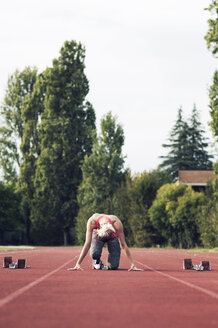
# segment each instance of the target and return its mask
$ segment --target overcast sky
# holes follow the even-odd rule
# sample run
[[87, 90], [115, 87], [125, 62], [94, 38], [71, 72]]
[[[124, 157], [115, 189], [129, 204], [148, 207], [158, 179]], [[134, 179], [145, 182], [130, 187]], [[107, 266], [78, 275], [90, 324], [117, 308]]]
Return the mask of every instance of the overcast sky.
[[213, 141], [208, 122], [210, 118], [208, 106], [209, 102], [208, 91], [217, 64], [208, 49], [204, 37], [209, 27], [207, 21], [210, 16], [209, 12], [203, 9], [209, 5], [210, 0], [133, 0], [76, 0], [12, 0], [1, 1], [0, 10], [0, 95], [2, 100], [8, 77], [17, 69], [22, 70], [27, 66], [37, 66], [40, 72], [52, 64], [52, 59], [59, 57], [59, 51], [65, 41], [73, 39], [82, 43], [86, 48], [86, 74], [90, 84], [90, 91], [87, 98], [94, 106], [96, 112], [98, 127], [100, 119], [110, 110], [124, 128], [125, 138], [124, 153], [127, 157], [126, 164], [133, 172], [141, 172], [155, 169], [161, 161], [159, 156], [164, 154], [162, 144], [166, 142], [177, 116], [178, 107], [182, 106], [185, 120], [190, 116], [194, 102], [200, 112], [200, 119], [210, 140]]

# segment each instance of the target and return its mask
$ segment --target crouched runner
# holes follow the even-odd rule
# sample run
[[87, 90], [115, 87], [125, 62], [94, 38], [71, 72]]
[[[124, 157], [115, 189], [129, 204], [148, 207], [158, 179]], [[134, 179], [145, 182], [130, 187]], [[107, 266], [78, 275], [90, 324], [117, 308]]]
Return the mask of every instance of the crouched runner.
[[[120, 255], [121, 251], [120, 244], [131, 264], [129, 271], [143, 271], [142, 269], [138, 269], [135, 265], [133, 260], [129, 249], [126, 243], [122, 223], [116, 216], [112, 215], [100, 214], [96, 213], [90, 217], [87, 223], [86, 235], [86, 239], [78, 260], [74, 268], [70, 268], [67, 270], [83, 270], [80, 266], [90, 248], [90, 254], [93, 261], [93, 269], [115, 270], [118, 269], [120, 259]], [[108, 249], [108, 262], [105, 267], [101, 261], [101, 256], [103, 247], [105, 243], [107, 243]]]

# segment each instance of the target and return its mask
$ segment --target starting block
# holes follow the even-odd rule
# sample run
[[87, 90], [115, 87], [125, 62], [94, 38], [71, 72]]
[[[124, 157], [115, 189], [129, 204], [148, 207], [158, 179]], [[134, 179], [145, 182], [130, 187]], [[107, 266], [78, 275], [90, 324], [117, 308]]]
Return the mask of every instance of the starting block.
[[209, 261], [201, 261], [200, 265], [203, 267], [205, 271], [211, 271], [211, 265]]
[[211, 271], [211, 265], [209, 261], [201, 261], [199, 265], [195, 265], [192, 263], [192, 259], [184, 259], [183, 262], [183, 270], [188, 270], [205, 271]]
[[4, 257], [3, 262], [3, 268], [9, 268], [9, 266], [12, 262], [12, 257]]
[[26, 261], [25, 259], [18, 259], [17, 263], [12, 262], [9, 266], [10, 269], [23, 269], [27, 268]]
[[23, 269], [27, 268], [27, 266], [26, 259], [18, 259], [16, 263], [12, 261], [12, 257], [5, 257], [3, 261], [3, 266], [4, 268], [17, 269]]

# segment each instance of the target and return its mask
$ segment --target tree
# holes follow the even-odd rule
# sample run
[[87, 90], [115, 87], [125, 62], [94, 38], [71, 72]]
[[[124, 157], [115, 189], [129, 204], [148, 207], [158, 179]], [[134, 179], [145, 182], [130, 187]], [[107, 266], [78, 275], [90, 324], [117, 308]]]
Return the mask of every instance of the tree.
[[1, 113], [4, 123], [4, 124], [0, 129], [0, 165], [3, 172], [3, 180], [6, 182], [12, 181], [15, 182], [17, 177], [19, 173], [19, 168], [22, 161], [22, 157], [19, 148], [23, 136], [24, 126], [24, 119], [22, 113], [22, 107], [24, 101], [32, 91], [37, 77], [37, 69], [35, 68], [26, 67], [23, 71], [16, 70], [15, 73], [10, 76], [8, 80], [7, 87], [3, 103], [1, 107]]
[[[210, 49], [213, 55], [216, 57], [218, 52], [218, 4], [217, 0], [212, 0], [208, 8], [205, 9], [211, 13], [212, 17], [208, 21], [209, 29], [205, 37], [207, 44], [208, 49]], [[218, 82], [218, 71], [216, 70], [214, 74], [212, 87], [211, 85], [209, 93], [210, 101], [210, 106], [209, 104], [210, 110], [211, 120], [210, 124], [213, 132], [216, 137], [218, 136]]]
[[213, 83], [210, 88], [209, 93], [210, 102], [209, 106], [210, 110], [211, 120], [210, 125], [212, 130], [215, 137], [218, 137], [218, 71], [215, 71], [213, 79]]
[[166, 168], [172, 176], [175, 181], [178, 175], [178, 170], [201, 169], [211, 169], [213, 163], [209, 160], [214, 156], [208, 154], [206, 150], [208, 144], [204, 135], [204, 131], [201, 127], [201, 124], [199, 120], [199, 115], [197, 111], [196, 106], [194, 105], [191, 118], [189, 123], [183, 120], [182, 113], [182, 109], [179, 107], [177, 120], [172, 130], [170, 135], [168, 144], [163, 144], [164, 148], [170, 148], [168, 155], [160, 157], [165, 159], [160, 166]]
[[199, 114], [196, 108], [196, 105], [194, 105], [190, 121], [189, 132], [189, 145], [188, 149], [190, 160], [190, 169], [212, 169], [212, 164], [211, 160], [213, 156], [208, 154], [206, 150], [208, 146], [208, 144], [204, 135], [205, 132], [201, 126], [201, 123], [199, 119]]
[[182, 109], [181, 106], [178, 110], [177, 119], [174, 126], [171, 131], [168, 144], [163, 144], [164, 149], [165, 148], [169, 148], [170, 150], [167, 156], [161, 156], [164, 160], [160, 166], [161, 167], [166, 169], [172, 176], [174, 180], [177, 178], [179, 168], [180, 169], [185, 169], [184, 162], [187, 162], [187, 152], [188, 136], [187, 129], [188, 131], [188, 126], [186, 122], [184, 122], [182, 113]]
[[90, 153], [92, 145], [91, 135], [95, 127], [95, 114], [92, 105], [84, 100], [89, 90], [88, 81], [84, 72], [85, 48], [79, 43], [66, 41], [60, 51], [60, 58], [53, 60], [53, 66], [44, 73], [44, 82], [46, 86], [44, 102], [44, 110], [41, 116], [41, 121], [38, 126], [38, 134], [40, 142], [40, 153], [36, 162], [36, 166], [34, 184], [34, 191], [31, 218], [38, 241], [45, 244], [51, 243], [56, 244], [67, 243], [70, 228], [74, 225], [74, 220], [77, 214], [77, 191], [82, 178], [81, 165], [85, 155]]
[[206, 201], [199, 216], [199, 218], [198, 222], [201, 235], [201, 240], [203, 244], [203, 246], [209, 248], [218, 247], [218, 160], [214, 165], [214, 171], [216, 175], [216, 177], [213, 181], [213, 182], [208, 185], [206, 192]]
[[94, 141], [91, 155], [85, 157], [82, 167], [82, 175], [83, 177], [82, 182], [79, 188], [78, 201], [80, 207], [77, 219], [76, 232], [77, 230], [77, 238], [80, 244], [84, 243], [87, 218], [88, 219], [93, 212], [104, 213], [109, 213], [113, 210], [112, 203], [114, 194], [124, 180], [125, 175], [124, 170], [124, 158], [122, 154], [122, 147], [124, 143], [124, 133], [121, 125], [117, 124], [115, 119], [110, 112], [101, 120], [101, 133], [100, 137], [94, 136]]
[[22, 161], [20, 168], [20, 174], [18, 180], [18, 187], [22, 195], [21, 204], [21, 211], [25, 221], [26, 229], [26, 234], [27, 242], [30, 243], [32, 242], [31, 237], [31, 220], [30, 220], [32, 204], [33, 201], [35, 188], [34, 187], [34, 183], [36, 168], [36, 163], [41, 151], [41, 147], [39, 137], [38, 127], [41, 120], [41, 115], [44, 110], [44, 103], [46, 87], [44, 74], [39, 75], [33, 87], [32, 91], [24, 100], [22, 104], [22, 108], [21, 112], [23, 121], [23, 133], [21, 145]]
[[194, 247], [199, 244], [200, 233], [198, 227], [198, 219], [201, 208], [205, 202], [205, 196], [201, 193], [194, 192], [191, 188], [183, 184], [175, 185], [177, 184], [165, 184], [158, 191], [157, 196], [149, 211], [151, 221], [162, 237], [163, 239], [163, 244], [167, 244], [172, 246], [189, 248]]
[[157, 191], [163, 184], [171, 181], [171, 177], [168, 176], [165, 171], [159, 169], [149, 172], [144, 172], [140, 174], [135, 175], [132, 179], [132, 183], [129, 192], [131, 201], [130, 202], [130, 214], [128, 217], [131, 227], [134, 241], [134, 245], [138, 247], [149, 247], [160, 243], [159, 234], [151, 222], [149, 214], [149, 210], [156, 196]]
[[9, 230], [18, 230], [22, 231], [24, 229], [22, 219], [19, 208], [20, 197], [19, 193], [15, 192], [14, 187], [11, 185], [6, 185], [1, 182], [0, 183], [0, 242], [2, 243], [4, 242], [2, 234], [6, 231]]

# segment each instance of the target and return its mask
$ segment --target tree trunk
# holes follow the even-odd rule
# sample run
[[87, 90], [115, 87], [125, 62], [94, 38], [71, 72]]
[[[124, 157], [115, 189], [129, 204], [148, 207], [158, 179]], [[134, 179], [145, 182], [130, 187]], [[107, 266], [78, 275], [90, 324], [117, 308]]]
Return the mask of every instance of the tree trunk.
[[64, 229], [63, 233], [64, 241], [64, 246], [67, 246], [68, 244], [68, 229]]

